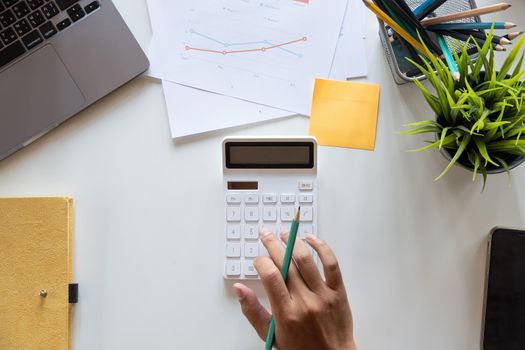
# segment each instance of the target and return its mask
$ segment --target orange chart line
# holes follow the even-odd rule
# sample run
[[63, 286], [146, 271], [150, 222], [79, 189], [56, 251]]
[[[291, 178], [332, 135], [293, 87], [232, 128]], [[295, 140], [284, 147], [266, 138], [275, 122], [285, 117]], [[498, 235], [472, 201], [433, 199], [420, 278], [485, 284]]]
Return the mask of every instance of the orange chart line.
[[264, 52], [273, 49], [289, 45], [300, 42], [307, 41], [307, 36], [299, 39], [286, 42], [270, 46], [253, 49], [235, 50], [222, 50], [224, 51], [209, 49], [193, 47], [187, 45], [185, 48], [188, 51], [192, 50], [193, 51], [197, 51], [213, 53], [225, 55], [230, 54], [235, 54], [253, 52]]

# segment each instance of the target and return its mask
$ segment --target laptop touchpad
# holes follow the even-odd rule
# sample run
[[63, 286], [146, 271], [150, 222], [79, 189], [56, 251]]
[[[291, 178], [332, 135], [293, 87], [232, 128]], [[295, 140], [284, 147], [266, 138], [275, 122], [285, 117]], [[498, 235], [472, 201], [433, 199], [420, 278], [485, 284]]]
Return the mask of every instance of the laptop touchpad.
[[85, 99], [56, 52], [51, 45], [47, 45], [37, 51], [12, 67], [0, 74], [0, 105], [2, 109], [0, 116], [0, 154], [18, 146], [44, 131], [65, 120], [84, 106]]

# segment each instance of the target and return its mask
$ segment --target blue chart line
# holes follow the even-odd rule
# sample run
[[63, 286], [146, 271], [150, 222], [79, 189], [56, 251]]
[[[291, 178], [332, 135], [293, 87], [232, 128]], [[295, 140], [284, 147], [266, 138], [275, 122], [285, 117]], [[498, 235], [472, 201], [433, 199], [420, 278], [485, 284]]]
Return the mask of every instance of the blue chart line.
[[204, 34], [198, 32], [193, 29], [189, 29], [189, 33], [206, 39], [216, 43], [226, 48], [241, 46], [258, 45], [267, 45], [257, 48], [253, 49], [235, 50], [231, 51], [223, 50], [224, 51], [201, 48], [192, 47], [187, 45], [184, 49], [188, 50], [201, 51], [226, 55], [229, 54], [241, 53], [254, 52], [265, 52], [272, 49], [278, 49], [297, 57], [302, 59], [303, 55], [302, 54], [295, 52], [284, 47], [285, 46], [301, 42], [307, 41], [307, 37], [303, 37], [299, 39], [279, 44], [275, 44], [267, 40], [260, 41], [231, 43], [225, 42], [219, 40]]

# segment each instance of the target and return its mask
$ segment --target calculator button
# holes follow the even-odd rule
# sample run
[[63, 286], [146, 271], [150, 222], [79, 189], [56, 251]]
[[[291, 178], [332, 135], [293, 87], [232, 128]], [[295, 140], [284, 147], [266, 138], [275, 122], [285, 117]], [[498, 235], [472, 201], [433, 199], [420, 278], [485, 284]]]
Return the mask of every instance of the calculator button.
[[262, 213], [263, 221], [276, 221], [277, 219], [277, 208], [275, 207], [265, 207], [262, 209]]
[[248, 224], [244, 226], [244, 238], [247, 239], [258, 239], [258, 225]]
[[226, 230], [227, 239], [237, 240], [240, 239], [241, 235], [241, 226], [239, 225], [227, 225]]
[[277, 203], [277, 195], [275, 194], [264, 194], [263, 197], [263, 203], [268, 204], [272, 204]]
[[226, 261], [225, 267], [227, 276], [239, 276], [241, 271], [241, 268], [240, 261], [234, 261], [228, 260], [230, 261]]
[[295, 203], [295, 195], [291, 194], [283, 194], [285, 195], [281, 195], [280, 198], [281, 203]]
[[257, 207], [246, 207], [245, 210], [245, 220], [248, 221], [258, 221], [259, 219], [259, 208]]
[[259, 256], [267, 256], [265, 257], [269, 256], [269, 254], [267, 250], [264, 246], [262, 242], [259, 241]]
[[259, 243], [246, 243], [244, 252], [246, 258], [253, 258], [257, 257], [259, 253], [258, 244]]
[[298, 235], [301, 239], [305, 239], [308, 234], [314, 234], [313, 229], [313, 225], [309, 224], [300, 224], [298, 230]]
[[243, 271], [244, 275], [249, 276], [258, 276], [257, 270], [255, 268], [253, 264], [253, 261], [249, 260], [250, 261], [244, 261], [243, 264]]
[[244, 196], [244, 202], [247, 204], [255, 204], [259, 203], [259, 195], [255, 194], [248, 194]]
[[304, 191], [309, 191], [313, 190], [313, 181], [306, 181], [302, 180], [304, 181], [299, 181], [299, 190]]
[[236, 221], [237, 222], [241, 220], [241, 208], [239, 207], [228, 207], [227, 210], [227, 216], [226, 214], [227, 221], [234, 222]]
[[300, 221], [303, 222], [309, 222], [313, 221], [313, 207], [301, 207], [300, 216]]
[[228, 205], [229, 204], [240, 204], [241, 202], [241, 195], [239, 194], [228, 194], [226, 197]]
[[[281, 207], [281, 221], [289, 222], [293, 220], [294, 214], [294, 209], [296, 209], [292, 206], [283, 206], [285, 207]], [[302, 211], [301, 214], [302, 216]]]
[[298, 195], [298, 199], [299, 203], [312, 203], [313, 201], [313, 195], [309, 194], [301, 194], [303, 195]]
[[226, 256], [230, 258], [240, 258], [241, 254], [241, 244], [239, 243], [227, 243], [226, 246]]

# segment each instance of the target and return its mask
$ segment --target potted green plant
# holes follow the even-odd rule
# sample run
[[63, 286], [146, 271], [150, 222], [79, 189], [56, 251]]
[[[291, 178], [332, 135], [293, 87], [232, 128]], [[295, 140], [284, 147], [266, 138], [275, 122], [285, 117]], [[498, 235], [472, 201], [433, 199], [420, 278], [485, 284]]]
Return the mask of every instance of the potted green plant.
[[[453, 52], [460, 74], [459, 80], [455, 80], [446, 63], [430, 54], [430, 62], [424, 59], [422, 65], [410, 60], [427, 78], [434, 91], [429, 91], [420, 81], [414, 81], [435, 114], [435, 119], [408, 124], [412, 129], [401, 134], [413, 135], [429, 133], [434, 135], [433, 141], [427, 141], [428, 145], [412, 152], [438, 148], [449, 161], [448, 165], [436, 180], [445, 175], [453, 165], [458, 164], [472, 171], [474, 181], [478, 173], [483, 174], [483, 189], [485, 186], [488, 174], [507, 171], [510, 175], [510, 170], [522, 163], [525, 159], [525, 139], [521, 137], [525, 130], [525, 86], [522, 77], [525, 72], [521, 69], [524, 58], [522, 47], [525, 42], [525, 36], [516, 44], [500, 68], [496, 68], [492, 43], [492, 30], [482, 47], [474, 40], [470, 40], [463, 45], [456, 43], [461, 49], [459, 54]], [[475, 44], [477, 52], [477, 60], [472, 60], [467, 48]]]

